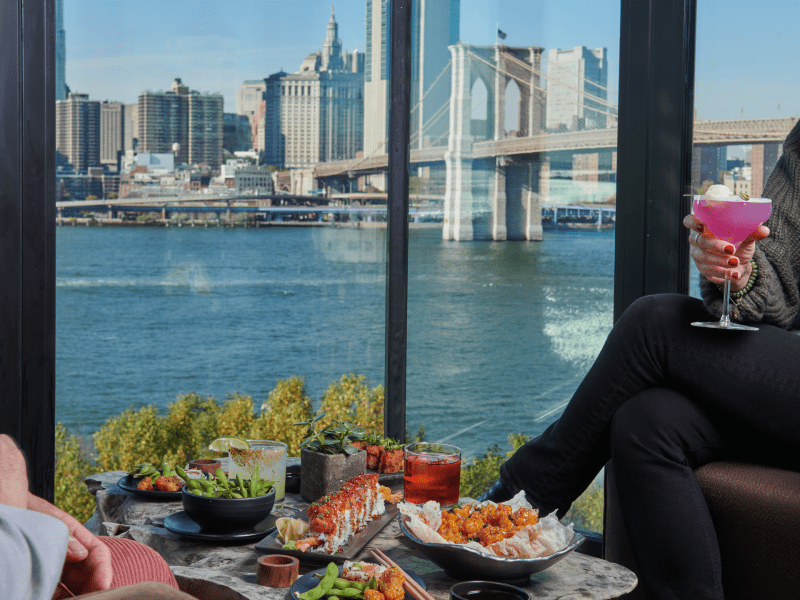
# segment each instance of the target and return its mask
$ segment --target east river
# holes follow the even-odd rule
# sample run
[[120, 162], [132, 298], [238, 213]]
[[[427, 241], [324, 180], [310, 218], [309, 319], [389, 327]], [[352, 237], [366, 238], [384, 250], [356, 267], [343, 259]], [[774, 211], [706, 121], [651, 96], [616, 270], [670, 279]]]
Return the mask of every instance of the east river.
[[[317, 404], [326, 388], [346, 373], [364, 374], [371, 387], [383, 382], [384, 364], [385, 230], [375, 229], [289, 227], [269, 229], [58, 227], [57, 232], [57, 417], [71, 432], [89, 436], [111, 415], [152, 403], [163, 409], [179, 395], [192, 392], [222, 400], [232, 391], [252, 396], [259, 407], [279, 380], [295, 375], [304, 377], [308, 394]], [[444, 242], [437, 228], [411, 230], [409, 245], [407, 423], [410, 433], [424, 425], [428, 440], [446, 439], [462, 447], [466, 457], [482, 454], [494, 443], [506, 451], [509, 432], [536, 434], [553, 421], [592, 363], [612, 325], [614, 231], [546, 231], [543, 242]]]

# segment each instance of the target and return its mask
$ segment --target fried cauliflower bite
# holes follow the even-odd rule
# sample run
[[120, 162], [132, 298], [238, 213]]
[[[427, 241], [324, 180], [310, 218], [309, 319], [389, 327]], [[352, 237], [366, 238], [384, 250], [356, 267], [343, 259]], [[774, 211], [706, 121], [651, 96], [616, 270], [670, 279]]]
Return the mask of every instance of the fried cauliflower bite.
[[180, 491], [183, 485], [182, 479], [176, 476], [167, 477], [161, 476], [155, 479], [154, 486], [157, 491], [172, 492]]
[[145, 491], [150, 491], [154, 490], [152, 482], [151, 477], [148, 476], [138, 483], [137, 489]]
[[405, 596], [404, 585], [404, 577], [401, 571], [396, 567], [391, 567], [382, 573], [378, 579], [378, 587], [387, 600], [403, 600]]

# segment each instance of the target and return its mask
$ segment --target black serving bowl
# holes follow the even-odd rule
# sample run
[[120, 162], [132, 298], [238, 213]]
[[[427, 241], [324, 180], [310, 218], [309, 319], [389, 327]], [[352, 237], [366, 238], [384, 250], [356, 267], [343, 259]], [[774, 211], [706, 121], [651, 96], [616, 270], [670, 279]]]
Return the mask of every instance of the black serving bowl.
[[286, 476], [285, 489], [286, 493], [300, 493], [301, 481], [301, 465], [297, 464], [298, 465], [289, 465], [286, 469]]
[[182, 501], [185, 512], [191, 519], [200, 525], [202, 529], [209, 532], [230, 533], [239, 533], [249, 531], [269, 515], [275, 502], [275, 492], [274, 488], [267, 494], [253, 498], [233, 499], [203, 497], [188, 492], [188, 488], [185, 485], [182, 489]]
[[567, 547], [550, 555], [537, 558], [506, 558], [484, 553], [463, 545], [422, 542], [406, 526], [406, 517], [400, 514], [400, 528], [409, 541], [432, 562], [444, 570], [447, 575], [458, 580], [472, 580], [477, 578], [492, 581], [500, 581], [521, 585], [527, 585], [531, 575], [550, 567], [562, 559], [585, 541], [583, 536], [576, 531]]
[[530, 594], [521, 588], [508, 584], [490, 581], [464, 581], [453, 585], [450, 589], [450, 600], [530, 600]]

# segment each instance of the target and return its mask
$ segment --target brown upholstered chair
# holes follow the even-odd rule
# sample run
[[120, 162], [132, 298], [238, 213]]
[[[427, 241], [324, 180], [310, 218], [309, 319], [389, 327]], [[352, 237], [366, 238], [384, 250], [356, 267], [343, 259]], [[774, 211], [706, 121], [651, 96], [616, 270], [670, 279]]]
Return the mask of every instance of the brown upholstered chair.
[[[730, 461], [708, 463], [696, 471], [713, 519], [720, 545], [723, 574], [723, 586], [726, 600], [775, 600], [800, 598], [800, 473], [766, 466]], [[610, 462], [606, 468], [606, 493], [604, 547], [605, 559], [638, 571], [621, 516], [613, 480], [613, 466]], [[633, 592], [624, 597], [630, 600], [645, 599], [641, 584]]]

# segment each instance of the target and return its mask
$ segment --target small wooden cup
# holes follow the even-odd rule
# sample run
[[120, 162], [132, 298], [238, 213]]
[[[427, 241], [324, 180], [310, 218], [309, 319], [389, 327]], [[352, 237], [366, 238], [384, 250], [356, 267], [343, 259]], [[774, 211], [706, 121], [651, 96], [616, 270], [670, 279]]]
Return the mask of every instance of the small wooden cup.
[[222, 466], [221, 461], [214, 459], [194, 459], [190, 460], [188, 464], [190, 469], [198, 469], [204, 472], [212, 474], [216, 472], [216, 470]]
[[298, 559], [287, 555], [274, 554], [272, 555], [264, 555], [258, 558], [257, 581], [259, 585], [276, 588], [284, 588], [289, 587], [297, 580], [299, 573], [299, 563]]

